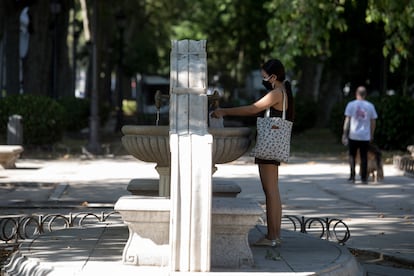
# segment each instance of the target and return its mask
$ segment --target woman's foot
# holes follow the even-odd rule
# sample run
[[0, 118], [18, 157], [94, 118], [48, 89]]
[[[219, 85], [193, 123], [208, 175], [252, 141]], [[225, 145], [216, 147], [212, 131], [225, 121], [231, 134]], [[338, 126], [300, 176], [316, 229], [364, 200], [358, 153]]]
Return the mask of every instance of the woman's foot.
[[254, 243], [254, 246], [264, 246], [277, 247], [281, 245], [281, 240], [279, 238], [273, 239], [269, 239], [266, 237], [262, 237], [264, 238], [260, 239]]

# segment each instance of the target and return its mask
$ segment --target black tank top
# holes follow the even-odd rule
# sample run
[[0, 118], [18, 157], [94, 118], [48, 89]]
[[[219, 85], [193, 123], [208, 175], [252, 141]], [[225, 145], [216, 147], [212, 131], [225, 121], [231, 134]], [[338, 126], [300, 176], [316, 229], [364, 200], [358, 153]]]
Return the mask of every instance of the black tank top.
[[[282, 111], [274, 109], [273, 107], [270, 107], [270, 117], [282, 117], [283, 113]], [[261, 112], [258, 115], [258, 117], [264, 117], [266, 110]]]

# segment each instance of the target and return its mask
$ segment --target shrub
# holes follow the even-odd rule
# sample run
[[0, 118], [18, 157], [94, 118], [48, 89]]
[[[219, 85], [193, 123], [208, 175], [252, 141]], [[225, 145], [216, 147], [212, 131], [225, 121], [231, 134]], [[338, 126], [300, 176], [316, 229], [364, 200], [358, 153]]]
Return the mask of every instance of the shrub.
[[84, 99], [73, 97], [66, 97], [57, 101], [64, 107], [66, 115], [65, 117], [66, 123], [66, 130], [73, 132], [79, 131], [84, 128], [88, 126], [89, 120], [90, 101], [88, 99]]
[[[90, 107], [91, 103], [89, 99], [85, 98], [67, 97], [57, 100], [64, 108], [65, 111], [66, 131], [75, 132], [80, 131], [81, 129], [89, 127], [90, 111]], [[100, 126], [104, 126], [108, 120], [110, 116], [111, 112], [111, 107], [106, 103], [99, 103], [99, 114]]]
[[[374, 104], [378, 114], [378, 118], [376, 122], [376, 127], [374, 141], [380, 148], [387, 150], [406, 150], [407, 145], [414, 144], [414, 119], [414, 100], [408, 97], [396, 95], [392, 96], [373, 97], [367, 99]], [[331, 115], [330, 128], [339, 140], [342, 134], [342, 128], [343, 124], [345, 107], [347, 102], [344, 101], [337, 104], [333, 109]]]
[[59, 103], [45, 96], [25, 95], [12, 95], [0, 100], [0, 131], [6, 134], [9, 115], [18, 114], [22, 116], [23, 134], [23, 143], [26, 145], [49, 145], [61, 140], [65, 126], [65, 110]]
[[295, 117], [293, 127], [293, 132], [298, 133], [302, 132], [315, 126], [317, 119], [317, 110], [315, 102], [310, 98], [295, 97], [294, 101], [295, 107]]
[[377, 110], [378, 116], [374, 140], [381, 148], [389, 150], [406, 150], [407, 145], [414, 144], [414, 99], [407, 97], [396, 95], [392, 96], [378, 97], [371, 99]]

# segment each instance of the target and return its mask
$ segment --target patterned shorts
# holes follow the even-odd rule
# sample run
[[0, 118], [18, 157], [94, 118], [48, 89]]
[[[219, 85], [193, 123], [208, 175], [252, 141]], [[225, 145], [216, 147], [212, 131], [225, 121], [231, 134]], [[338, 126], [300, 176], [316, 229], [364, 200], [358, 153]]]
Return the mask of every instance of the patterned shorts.
[[273, 164], [279, 166], [280, 164], [280, 162], [275, 160], [267, 160], [256, 158], [255, 159], [255, 164]]

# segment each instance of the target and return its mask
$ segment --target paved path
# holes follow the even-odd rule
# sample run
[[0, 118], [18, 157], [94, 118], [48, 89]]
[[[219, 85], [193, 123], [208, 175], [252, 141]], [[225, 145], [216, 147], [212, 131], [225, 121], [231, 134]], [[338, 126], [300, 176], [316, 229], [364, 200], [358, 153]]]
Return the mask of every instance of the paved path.
[[[383, 182], [375, 184], [370, 182], [368, 185], [347, 183], [348, 171], [347, 164], [337, 162], [315, 161], [306, 161], [301, 159], [280, 167], [280, 187], [284, 209], [284, 214], [291, 214], [302, 215], [306, 217], [335, 217], [344, 220], [351, 230], [351, 239], [347, 242], [347, 246], [370, 251], [379, 252], [414, 263], [414, 211], [414, 178], [405, 177], [391, 165], [385, 165], [385, 178]], [[260, 189], [260, 183], [257, 179], [257, 168], [253, 166], [223, 165], [223, 170], [219, 169], [214, 176], [226, 178], [230, 176], [243, 188], [240, 196], [253, 197], [263, 202], [263, 195]]]
[[[342, 219], [350, 227], [351, 237], [345, 245], [351, 248], [382, 254], [383, 258], [393, 258], [400, 262], [414, 265], [414, 217], [413, 213], [414, 201], [414, 179], [405, 177], [390, 165], [384, 167], [385, 180], [381, 183], [364, 185], [360, 184], [350, 184], [345, 181], [348, 175], [348, 165], [334, 160], [314, 160], [293, 158], [291, 163], [280, 167], [280, 187], [285, 214], [309, 217], [325, 217]], [[140, 162], [129, 156], [113, 159], [44, 161], [19, 159], [17, 163], [17, 169], [9, 170], [0, 170], [0, 215], [25, 212], [49, 212], [54, 207], [61, 212], [83, 205], [106, 207], [111, 206], [120, 196], [128, 194], [126, 187], [131, 178], [158, 178], [153, 164]], [[244, 157], [230, 164], [217, 165], [218, 169], [214, 176], [215, 180], [232, 180], [241, 186], [242, 191], [239, 197], [249, 197], [263, 203], [264, 199], [257, 173], [257, 168], [249, 157]], [[370, 275], [393, 275], [392, 268], [372, 265], [366, 265]], [[412, 275], [414, 271], [399, 269], [397, 275]]]

